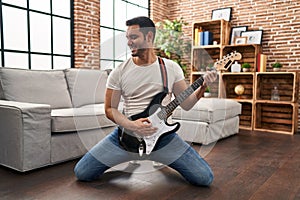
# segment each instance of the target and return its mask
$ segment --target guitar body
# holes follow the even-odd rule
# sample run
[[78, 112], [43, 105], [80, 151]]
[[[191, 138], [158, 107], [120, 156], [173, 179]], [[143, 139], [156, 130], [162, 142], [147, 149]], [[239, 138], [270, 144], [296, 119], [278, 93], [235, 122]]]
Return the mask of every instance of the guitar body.
[[163, 108], [161, 104], [162, 100], [163, 100], [167, 93], [165, 92], [161, 92], [154, 96], [154, 97], [146, 109], [142, 112], [132, 116], [128, 118], [133, 121], [142, 118], [148, 118], [151, 122], [153, 127], [157, 127], [157, 132], [150, 136], [146, 136], [138, 138], [138, 135], [119, 126], [119, 133], [120, 143], [126, 150], [137, 153], [141, 143], [143, 146], [143, 153], [150, 154], [154, 148], [158, 140], [162, 135], [174, 132], [178, 130], [180, 126], [179, 122], [172, 124], [167, 123], [166, 119], [164, 118], [161, 119], [158, 114]]
[[176, 132], [180, 127], [180, 125], [178, 122], [171, 124], [170, 124], [165, 120], [160, 119], [157, 114], [157, 113], [161, 111], [161, 108], [158, 108], [156, 112], [152, 115], [148, 117], [149, 121], [151, 121], [153, 127], [156, 127], [157, 129], [156, 133], [150, 136], [144, 136], [143, 138], [146, 144], [146, 154], [149, 155], [152, 151], [154, 149], [155, 145], [160, 137], [165, 134]]

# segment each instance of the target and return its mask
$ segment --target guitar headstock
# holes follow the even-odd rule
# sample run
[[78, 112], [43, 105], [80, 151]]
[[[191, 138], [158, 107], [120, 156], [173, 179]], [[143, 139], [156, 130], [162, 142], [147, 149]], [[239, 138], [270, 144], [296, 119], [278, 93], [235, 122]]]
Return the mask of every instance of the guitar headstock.
[[224, 59], [218, 60], [214, 63], [214, 68], [219, 71], [224, 71], [228, 69], [235, 60], [239, 60], [243, 57], [242, 56], [239, 52], [234, 51], [227, 55], [222, 58]]

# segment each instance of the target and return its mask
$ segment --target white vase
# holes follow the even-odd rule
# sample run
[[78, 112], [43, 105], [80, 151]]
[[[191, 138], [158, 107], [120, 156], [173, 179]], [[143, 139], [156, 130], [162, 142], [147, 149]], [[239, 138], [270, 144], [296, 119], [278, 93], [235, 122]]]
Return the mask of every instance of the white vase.
[[210, 97], [211, 95], [211, 93], [207, 92], [205, 92], [204, 95], [204, 97]]
[[240, 72], [241, 70], [241, 65], [237, 63], [237, 62], [236, 60], [234, 64], [232, 64], [231, 68], [231, 72]]

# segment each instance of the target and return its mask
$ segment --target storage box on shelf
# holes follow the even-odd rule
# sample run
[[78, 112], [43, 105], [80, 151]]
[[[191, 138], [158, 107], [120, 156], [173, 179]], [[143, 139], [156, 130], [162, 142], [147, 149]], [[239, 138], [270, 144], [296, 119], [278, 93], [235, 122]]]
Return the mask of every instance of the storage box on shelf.
[[240, 117], [240, 128], [243, 129], [248, 130], [252, 130], [253, 124], [253, 103], [251, 102], [244, 101], [240, 101], [238, 102], [242, 104], [242, 111]]
[[257, 56], [262, 50], [261, 45], [250, 44], [247, 44], [243, 45], [228, 45], [224, 46], [222, 53], [222, 57], [234, 51], [241, 53], [242, 57], [242, 59], [238, 61], [239, 64], [248, 63], [251, 65], [251, 72], [256, 72], [257, 60]]
[[[256, 73], [256, 86], [255, 84], [256, 92], [255, 110], [254, 119], [254, 130], [268, 131], [275, 132], [290, 134], [294, 134], [297, 130], [298, 114], [298, 92], [299, 88], [298, 73], [296, 72], [267, 72], [263, 73]], [[279, 94], [280, 100], [271, 100], [272, 90], [276, 87]]]
[[192, 51], [193, 51], [192, 58], [192, 72], [205, 72], [207, 67], [208, 67], [213, 64], [216, 60], [220, 59], [220, 48], [216, 48], [206, 49], [199, 47], [198, 48], [194, 47]]
[[[254, 87], [254, 73], [250, 72], [238, 73], [232, 73], [228, 72], [230, 73], [222, 73], [222, 78], [226, 94], [225, 98], [228, 98], [238, 100], [244, 100], [242, 101], [248, 100], [252, 101], [254, 97], [253, 87]], [[242, 85], [244, 89], [244, 90], [243, 94], [239, 95], [238, 96], [235, 92], [235, 87], [238, 85]]]
[[294, 134], [296, 130], [298, 110], [298, 108], [297, 104], [293, 103], [284, 102], [280, 103], [268, 101], [264, 103], [260, 102], [256, 102], [255, 105], [255, 116], [254, 114], [255, 121], [254, 130], [272, 132], [284, 133], [289, 134]]
[[194, 41], [193, 45], [196, 46], [200, 46], [201, 35], [199, 38], [200, 32], [204, 32], [207, 31], [212, 33], [212, 40], [217, 42], [217, 45], [213, 45], [213, 44], [206, 46], [208, 47], [212, 45], [214, 46], [218, 46], [228, 44], [230, 32], [230, 26], [231, 28], [230, 22], [229, 22], [225, 20], [222, 19], [218, 20], [213, 20], [209, 21], [197, 22], [193, 24], [193, 37]]
[[256, 74], [257, 83], [256, 86], [256, 99], [257, 101], [262, 100], [271, 100], [271, 95], [272, 89], [276, 86], [279, 92], [280, 98], [280, 99], [279, 103], [283, 101], [289, 102], [296, 103], [298, 99], [298, 73], [296, 72], [266, 72], [262, 73], [262, 72]]
[[[218, 74], [218, 77], [217, 77], [215, 82], [209, 85], [210, 95], [209, 97], [216, 97], [216, 99], [219, 95], [219, 81], [220, 79]], [[194, 72], [191, 76], [191, 83], [195, 82], [199, 77], [205, 74], [205, 72], [201, 72], [201, 71], [199, 72]]]
[[[242, 112], [240, 116], [240, 128], [251, 130], [253, 126], [253, 114], [252, 116], [253, 110], [254, 88], [255, 77], [253, 72], [245, 73], [233, 73], [227, 72], [229, 73], [222, 73], [222, 81], [220, 87], [225, 89], [222, 93], [221, 97], [232, 99], [236, 100], [237, 101], [242, 104]], [[235, 91], [235, 87], [239, 85], [243, 85], [242, 86], [244, 90], [241, 95], [236, 94]]]

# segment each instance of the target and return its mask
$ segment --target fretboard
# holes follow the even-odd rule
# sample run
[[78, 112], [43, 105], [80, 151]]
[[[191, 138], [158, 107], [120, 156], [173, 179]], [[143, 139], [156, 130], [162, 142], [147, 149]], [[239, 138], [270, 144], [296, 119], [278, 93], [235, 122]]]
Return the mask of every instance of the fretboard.
[[158, 115], [160, 119], [165, 119], [172, 114], [172, 113], [176, 108], [177, 107], [186, 99], [197, 89], [203, 84], [203, 78], [202, 76], [199, 78], [194, 82], [185, 90], [182, 92], [172, 101], [159, 112]]

